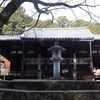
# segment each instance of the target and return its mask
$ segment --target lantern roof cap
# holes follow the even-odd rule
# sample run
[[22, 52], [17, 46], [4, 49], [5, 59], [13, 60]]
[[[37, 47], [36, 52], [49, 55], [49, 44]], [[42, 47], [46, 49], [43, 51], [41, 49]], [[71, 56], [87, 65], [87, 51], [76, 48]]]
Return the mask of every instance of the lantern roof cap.
[[56, 50], [54, 51], [58, 50], [65, 51], [66, 49], [59, 45], [59, 42], [55, 42], [53, 46], [52, 46], [47, 50], [51, 51]]

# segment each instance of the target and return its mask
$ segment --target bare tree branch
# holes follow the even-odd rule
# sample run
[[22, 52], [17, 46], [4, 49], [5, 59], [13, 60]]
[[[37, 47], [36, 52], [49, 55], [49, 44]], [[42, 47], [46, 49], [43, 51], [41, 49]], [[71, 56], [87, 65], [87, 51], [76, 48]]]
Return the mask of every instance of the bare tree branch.
[[3, 0], [0, 5], [1, 6], [4, 2], [6, 0]]
[[97, 23], [100, 24], [92, 17], [91, 13], [92, 15], [92, 13], [86, 10], [81, 7], [78, 8], [80, 8], [88, 14], [92, 20], [93, 20]]
[[[8, 22], [9, 19], [12, 15], [21, 5], [22, 4], [25, 2], [29, 2], [33, 3], [34, 7], [38, 13], [41, 13], [38, 15], [41, 15], [43, 13], [48, 14], [53, 12], [51, 11], [55, 9], [55, 10], [59, 8], [59, 9], [62, 9], [63, 7], [71, 9], [71, 10], [75, 17], [76, 17], [75, 13], [72, 9], [78, 8], [82, 10], [87, 13], [90, 17], [92, 19], [96, 22], [98, 22], [91, 16], [94, 15], [90, 12], [89, 8], [92, 7], [90, 8], [100, 7], [100, 4], [96, 4], [95, 0], [92, 0], [93, 4], [88, 4], [87, 1], [89, 0], [83, 0], [82, 2], [78, 3], [77, 2], [73, 4], [72, 3], [71, 4], [69, 0], [65, 0], [65, 2], [61, 2], [64, 0], [59, 0], [55, 2], [53, 2], [53, 3], [40, 0], [3, 0], [0, 2], [0, 6], [2, 6], [5, 2], [9, 1], [9, 3], [4, 8], [0, 14], [0, 27], [1, 27]], [[42, 10], [41, 7], [38, 5], [42, 5], [43, 6]], [[87, 9], [83, 8], [86, 7], [87, 7]], [[36, 24], [38, 22], [37, 20]], [[40, 18], [39, 16], [37, 17]], [[75, 0], [71, 0], [73, 1]], [[56, 8], [57, 6], [58, 8]]]

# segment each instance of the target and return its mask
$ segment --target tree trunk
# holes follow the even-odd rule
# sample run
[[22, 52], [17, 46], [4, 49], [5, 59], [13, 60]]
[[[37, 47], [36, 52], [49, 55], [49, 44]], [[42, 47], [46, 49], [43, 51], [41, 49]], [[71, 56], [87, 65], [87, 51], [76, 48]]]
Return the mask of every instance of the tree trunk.
[[23, 0], [22, 1], [20, 0], [11, 0], [11, 2], [9, 2], [9, 4], [4, 8], [0, 14], [0, 27], [1, 27], [8, 22], [8, 21], [11, 16], [20, 6], [23, 2]]

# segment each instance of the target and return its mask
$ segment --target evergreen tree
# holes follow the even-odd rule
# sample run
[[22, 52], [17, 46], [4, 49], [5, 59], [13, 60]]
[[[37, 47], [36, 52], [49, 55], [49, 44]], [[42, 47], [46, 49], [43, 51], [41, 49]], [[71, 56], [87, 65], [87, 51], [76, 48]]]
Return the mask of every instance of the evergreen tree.
[[33, 19], [27, 15], [26, 16], [25, 11], [23, 7], [20, 7], [11, 17], [7, 24], [2, 27], [2, 34], [4, 34], [9, 35], [7, 34], [13, 35], [22, 33], [25, 29], [25, 27], [30, 27], [30, 23]]
[[69, 27], [70, 22], [71, 21], [67, 19], [66, 16], [61, 16], [59, 17], [58, 17], [57, 21], [57, 25], [62, 28], [67, 27]]
[[88, 27], [90, 31], [94, 34], [100, 34], [100, 24], [90, 22], [82, 20], [78, 19], [80, 20], [73, 21], [70, 25], [70, 27]]

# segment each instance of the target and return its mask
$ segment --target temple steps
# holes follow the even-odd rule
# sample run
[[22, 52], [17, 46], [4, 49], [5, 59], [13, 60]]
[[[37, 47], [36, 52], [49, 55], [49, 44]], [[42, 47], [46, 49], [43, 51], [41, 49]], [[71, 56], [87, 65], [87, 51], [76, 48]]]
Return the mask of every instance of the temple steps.
[[17, 89], [32, 90], [100, 90], [100, 81], [90, 81], [76, 80], [77, 81], [71, 80], [45, 80], [47, 79], [43, 80], [41, 80], [37, 79], [39, 80], [35, 79], [37, 80], [27, 79], [15, 79], [11, 81], [5, 81], [7, 80], [3, 81], [0, 81], [0, 88], [4, 88]]
[[40, 80], [24, 79], [15, 79], [11, 81], [5, 80], [1, 80], [0, 83], [0, 100], [100, 100], [100, 81], [87, 81], [79, 80], [81, 81], [65, 80]]

